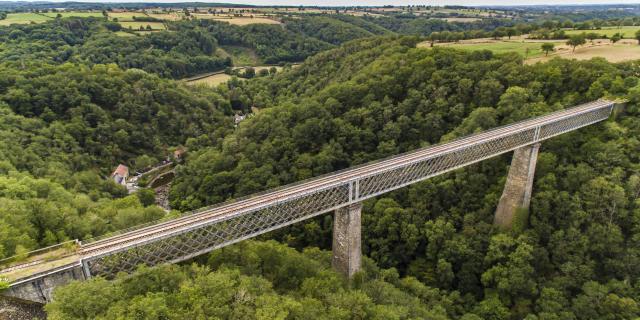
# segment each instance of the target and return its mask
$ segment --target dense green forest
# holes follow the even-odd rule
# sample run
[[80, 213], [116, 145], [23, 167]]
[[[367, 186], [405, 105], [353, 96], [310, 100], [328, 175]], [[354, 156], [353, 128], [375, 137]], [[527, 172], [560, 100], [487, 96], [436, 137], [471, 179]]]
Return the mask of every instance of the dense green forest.
[[[545, 142], [539, 155], [532, 205], [527, 219], [508, 232], [496, 229], [491, 222], [509, 165], [510, 155], [500, 156], [365, 202], [363, 212], [363, 252], [366, 256], [363, 270], [349, 283], [330, 269], [331, 215], [325, 215], [261, 237], [260, 241], [243, 242], [180, 265], [141, 270], [110, 282], [99, 278], [58, 289], [55, 301], [46, 307], [51, 319], [465, 319], [632, 319], [640, 316], [640, 173], [638, 149], [640, 88], [637, 63], [611, 64], [602, 59], [573, 61], [559, 59], [527, 66], [519, 55], [461, 51], [449, 48], [417, 48], [418, 36], [397, 36], [392, 33], [422, 34], [411, 24], [375, 23], [363, 18], [335, 16], [288, 22], [283, 26], [234, 26], [205, 20], [174, 23], [171, 31], [136, 38], [117, 38], [118, 27], [101, 19], [62, 19], [38, 25], [0, 27], [0, 258], [75, 238], [82, 239], [179, 213], [165, 213], [142, 194], [131, 195], [106, 177], [118, 162], [140, 169], [163, 159], [172, 147], [185, 146], [189, 151], [183, 164], [178, 166], [170, 194], [172, 208], [185, 211], [432, 144], [606, 96], [630, 99], [622, 116]], [[218, 88], [190, 87], [168, 78], [182, 77], [211, 62], [211, 69], [230, 64], [215, 52], [219, 45], [238, 45], [254, 48], [264, 61], [294, 61], [313, 55], [302, 65], [285, 72], [245, 81], [233, 80]], [[231, 115], [236, 111], [250, 112], [260, 110], [234, 129]]]
[[161, 160], [169, 147], [178, 146], [195, 137], [213, 146], [232, 129], [231, 108], [224, 98], [216, 93], [196, 88], [189, 88], [140, 70], [123, 70], [112, 64], [88, 66], [70, 63], [26, 68], [14, 68], [10, 62], [0, 64], [0, 186], [0, 258], [71, 239], [82, 239], [164, 217], [164, 211], [154, 206], [141, 208], [153, 204], [153, 200], [129, 196], [124, 188], [105, 178], [118, 163], [125, 163], [133, 169], [144, 168]]
[[[606, 96], [630, 97], [626, 117], [544, 142], [540, 156], [529, 222], [505, 234], [490, 225], [510, 161], [506, 155], [418, 184], [365, 203], [363, 222], [363, 251], [382, 268], [396, 268], [400, 275], [415, 277], [428, 286], [459, 295], [463, 311], [447, 314], [454, 319], [470, 312], [483, 319], [564, 319], [627, 318], [638, 315], [638, 221], [637, 197], [639, 189], [637, 100], [640, 89], [633, 64], [613, 65], [601, 59], [580, 62], [557, 59], [545, 64], [525, 65], [517, 54], [496, 56], [488, 52], [461, 52], [448, 49], [427, 50], [414, 48], [415, 40], [408, 38], [378, 38], [350, 43], [340, 48], [317, 55], [298, 68], [277, 77], [230, 85], [228, 96], [237, 108], [255, 106], [266, 108], [225, 139], [221, 147], [195, 149], [185, 166], [180, 167], [172, 192], [172, 203], [178, 208], [189, 209], [273, 187], [474, 132]], [[331, 219], [329, 215], [268, 235], [300, 249], [310, 246], [330, 249]]]

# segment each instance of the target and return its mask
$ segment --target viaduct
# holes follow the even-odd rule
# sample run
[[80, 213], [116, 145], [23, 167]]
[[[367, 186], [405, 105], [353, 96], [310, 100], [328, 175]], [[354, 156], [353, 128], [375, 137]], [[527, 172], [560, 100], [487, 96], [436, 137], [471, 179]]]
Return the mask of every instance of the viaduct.
[[[13, 281], [2, 295], [42, 303], [51, 301], [53, 288], [75, 279], [80, 280], [98, 276], [110, 278], [121, 272], [133, 272], [140, 263], [152, 266], [164, 263], [177, 263], [228, 245], [329, 212], [334, 210], [333, 241], [333, 268], [350, 278], [359, 270], [361, 263], [361, 202], [403, 187], [510, 151], [514, 152], [505, 187], [496, 210], [494, 223], [503, 228], [510, 228], [516, 211], [529, 206], [539, 145], [544, 140], [608, 119], [615, 105], [612, 101], [598, 100], [548, 115], [530, 119], [465, 137], [446, 143], [432, 146], [278, 188], [244, 198], [204, 208], [175, 219], [139, 227], [81, 243], [74, 254], [62, 263], [52, 267], [38, 268], [37, 272], [29, 273], [29, 269], [40, 262], [32, 262], [25, 266], [13, 266], [11, 270], [24, 268], [21, 277]], [[0, 271], [0, 276], [7, 273], [7, 269]]]

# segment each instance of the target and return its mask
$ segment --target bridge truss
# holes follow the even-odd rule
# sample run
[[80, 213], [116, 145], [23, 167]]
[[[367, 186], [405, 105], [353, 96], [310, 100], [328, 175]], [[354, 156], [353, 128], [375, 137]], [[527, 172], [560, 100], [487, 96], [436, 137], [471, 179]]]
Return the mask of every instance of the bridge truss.
[[120, 272], [131, 272], [140, 264], [153, 265], [179, 262], [240, 241], [314, 217], [459, 168], [607, 119], [612, 111], [615, 102], [599, 100], [569, 109], [476, 134], [445, 143], [416, 150], [408, 153], [330, 174], [241, 199], [202, 209], [179, 218], [83, 244], [81, 248], [81, 261], [86, 278], [97, 275], [111, 277]]

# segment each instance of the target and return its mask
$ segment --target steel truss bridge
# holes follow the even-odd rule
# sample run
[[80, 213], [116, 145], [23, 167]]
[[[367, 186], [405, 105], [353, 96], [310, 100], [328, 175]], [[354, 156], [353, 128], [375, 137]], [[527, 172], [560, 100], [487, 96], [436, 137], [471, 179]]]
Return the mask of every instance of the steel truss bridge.
[[[608, 118], [612, 112], [615, 103], [607, 100], [599, 100], [564, 110], [475, 134], [449, 142], [420, 149], [407, 153], [329, 174], [240, 199], [204, 208], [175, 219], [121, 232], [82, 243], [78, 250], [79, 261], [53, 270], [48, 270], [48, 274], [60, 272], [65, 268], [81, 268], [85, 278], [96, 276], [112, 277], [119, 272], [132, 272], [141, 264], [152, 265], [180, 262], [225, 246], [314, 217], [327, 212], [357, 204], [362, 201], [459, 168], [590, 125]], [[33, 281], [37, 277], [43, 277], [40, 273], [16, 282], [12, 285]]]

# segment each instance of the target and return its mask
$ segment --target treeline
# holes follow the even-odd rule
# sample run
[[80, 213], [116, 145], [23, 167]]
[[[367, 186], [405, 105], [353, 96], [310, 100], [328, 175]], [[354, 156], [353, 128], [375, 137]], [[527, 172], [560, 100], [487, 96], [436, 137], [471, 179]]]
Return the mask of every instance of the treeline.
[[[195, 208], [472, 133], [605, 96], [628, 96], [627, 116], [544, 142], [538, 162], [532, 207], [512, 232], [501, 233], [491, 225], [493, 214], [502, 189], [509, 164], [509, 156], [498, 157], [406, 188], [365, 203], [363, 219], [363, 251], [383, 268], [396, 267], [400, 275], [415, 277], [426, 285], [460, 297], [460, 310], [453, 318], [472, 312], [465, 319], [565, 319], [632, 318], [639, 316], [640, 284], [635, 279], [640, 264], [637, 240], [640, 230], [638, 195], [640, 188], [637, 147], [639, 82], [634, 64], [614, 65], [603, 60], [577, 61], [557, 59], [545, 64], [525, 65], [517, 54], [493, 55], [490, 51], [468, 52], [445, 48], [416, 49], [413, 39], [373, 38], [350, 43], [338, 49], [318, 54], [301, 66], [273, 78], [233, 84], [225, 92], [236, 108], [258, 107], [262, 111], [245, 122], [218, 147], [195, 146], [186, 164], [177, 169], [178, 175], [170, 192], [173, 206], [184, 209]], [[301, 249], [312, 245], [330, 249], [332, 217], [328, 215], [267, 235]]]
[[[79, 320], [90, 319], [297, 319], [449, 319], [449, 315], [458, 318], [462, 310], [455, 304], [461, 301], [459, 296], [443, 294], [437, 289], [428, 287], [413, 278], [400, 278], [396, 270], [382, 270], [369, 260], [365, 260], [365, 270], [354, 284], [350, 284], [330, 267], [330, 252], [309, 248], [302, 253], [276, 242], [259, 242], [247, 241], [200, 258], [201, 264], [188, 266], [165, 265], [154, 269], [142, 268], [131, 277], [121, 278], [111, 282], [100, 278], [73, 283], [56, 291], [56, 300], [46, 306], [49, 319]], [[252, 264], [246, 264], [248, 258]]]
[[221, 22], [213, 21], [209, 19], [204, 19], [193, 21], [181, 21], [173, 24], [171, 28], [180, 32], [189, 31], [200, 29], [204, 30], [210, 35], [216, 39], [218, 44], [223, 45], [237, 45], [253, 49], [263, 62], [267, 64], [274, 64], [282, 62], [298, 62], [303, 60], [307, 57], [324, 50], [331, 48], [332, 45], [324, 41], [285, 29], [278, 25], [262, 24], [252, 24], [244, 26], [239, 26]]

